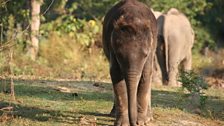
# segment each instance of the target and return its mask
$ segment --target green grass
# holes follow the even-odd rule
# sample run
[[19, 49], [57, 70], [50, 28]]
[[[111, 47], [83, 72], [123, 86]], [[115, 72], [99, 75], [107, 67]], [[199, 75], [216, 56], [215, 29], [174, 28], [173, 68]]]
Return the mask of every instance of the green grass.
[[[98, 83], [83, 81], [32, 81], [27, 80], [23, 81], [15, 81], [16, 97], [16, 101], [11, 101], [9, 94], [0, 93], [0, 109], [9, 105], [13, 106], [13, 111], [0, 110], [0, 125], [19, 126], [29, 125], [36, 126], [41, 126], [39, 125], [48, 126], [81, 125], [88, 126], [92, 124], [101, 125], [113, 125], [114, 118], [108, 116], [113, 103], [112, 87], [111, 84], [102, 82]], [[201, 109], [200, 113], [195, 114], [190, 110], [187, 107], [189, 100], [182, 91], [177, 88], [172, 88], [161, 86], [163, 87], [153, 87], [152, 96], [153, 115], [154, 119], [151, 124], [167, 126], [172, 125], [185, 126], [191, 125], [220, 126], [224, 125], [224, 96], [223, 89], [209, 89], [206, 93], [208, 97], [205, 108]], [[70, 93], [62, 92], [55, 90], [58, 86], [62, 87], [66, 87], [72, 91]]]

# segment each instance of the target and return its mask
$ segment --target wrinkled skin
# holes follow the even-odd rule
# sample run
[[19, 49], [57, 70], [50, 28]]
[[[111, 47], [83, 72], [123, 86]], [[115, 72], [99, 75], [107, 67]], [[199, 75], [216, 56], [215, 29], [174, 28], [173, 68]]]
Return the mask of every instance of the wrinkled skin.
[[172, 8], [165, 14], [160, 15], [157, 20], [158, 36], [158, 42], [156, 54], [159, 65], [162, 72], [163, 83], [170, 86], [179, 86], [178, 81], [177, 83], [178, 67], [181, 63], [183, 67], [183, 70], [191, 70], [192, 60], [192, 54], [191, 50], [194, 42], [194, 33], [190, 23], [186, 16], [178, 11], [177, 9]]
[[155, 53], [157, 40], [157, 35], [156, 20], [154, 16], [150, 10], [147, 6], [141, 3], [136, 0], [122, 0], [117, 4], [106, 14], [103, 25], [103, 46], [104, 52], [110, 63], [110, 74], [113, 85], [114, 92], [115, 96], [116, 110], [116, 120], [114, 124], [116, 126], [134, 126], [139, 125], [143, 126], [147, 124], [150, 119], [151, 109], [151, 80], [153, 65], [153, 61]]

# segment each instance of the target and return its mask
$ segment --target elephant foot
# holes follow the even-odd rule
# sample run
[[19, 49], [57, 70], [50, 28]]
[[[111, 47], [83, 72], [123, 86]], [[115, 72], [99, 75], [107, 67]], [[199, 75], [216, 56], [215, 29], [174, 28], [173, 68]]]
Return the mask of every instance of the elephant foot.
[[126, 116], [122, 116], [116, 119], [115, 124], [114, 122], [114, 126], [130, 126], [129, 123], [129, 119], [127, 114]]
[[139, 119], [137, 121], [137, 126], [149, 126], [150, 124], [151, 118], [147, 117], [149, 118]]
[[151, 114], [145, 115], [143, 115], [139, 113], [138, 115], [137, 126], [149, 126], [150, 125], [150, 121], [154, 119], [152, 117]]
[[178, 81], [177, 83], [177, 87], [181, 87], [182, 85], [182, 83]]
[[178, 87], [178, 86], [177, 82], [168, 82], [168, 86], [173, 87]]

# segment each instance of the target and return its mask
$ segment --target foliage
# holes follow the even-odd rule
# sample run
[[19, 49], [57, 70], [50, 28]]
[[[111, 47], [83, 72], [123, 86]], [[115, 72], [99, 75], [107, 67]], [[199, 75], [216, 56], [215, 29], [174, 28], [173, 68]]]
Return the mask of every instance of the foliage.
[[192, 93], [193, 92], [202, 93], [202, 90], [207, 89], [208, 89], [208, 84], [206, 83], [202, 77], [198, 76], [199, 75], [192, 71], [185, 72], [187, 71], [182, 71], [180, 75], [180, 80], [178, 81], [182, 82], [183, 87], [187, 89], [188, 91]]
[[56, 25], [56, 30], [59, 35], [64, 35], [62, 34], [66, 33], [71, 37], [75, 38], [79, 43], [85, 47], [89, 47], [89, 46], [94, 44], [95, 41], [97, 36], [101, 30], [101, 26], [99, 25], [99, 21], [91, 20], [87, 21], [83, 19], [75, 19], [74, 17], [70, 16], [69, 17], [65, 17], [64, 21], [57, 27]]
[[[54, 0], [54, 2], [49, 10], [46, 15], [42, 16], [42, 30], [41, 28], [42, 35], [48, 36], [49, 31], [57, 31], [61, 34], [69, 34], [77, 39], [81, 39], [82, 45], [89, 47], [89, 45], [93, 44], [94, 39], [99, 39], [100, 36], [95, 34], [100, 34], [101, 30], [100, 28], [102, 19], [105, 14], [118, 0], [104, 0], [100, 1], [96, 0], [71, 0], [67, 1], [61, 0]], [[219, 0], [212, 1], [210, 0], [179, 0], [175, 2], [172, 0], [139, 0], [146, 3], [156, 10], [160, 11], [165, 12], [170, 8], [175, 7], [182, 11], [190, 20], [192, 25], [193, 25], [196, 36], [196, 40], [194, 49], [196, 52], [200, 51], [202, 47], [208, 46], [212, 49], [214, 49], [217, 38], [222, 38], [223, 28], [223, 20], [222, 16], [224, 3]], [[24, 30], [24, 21], [28, 23], [29, 17], [29, 2], [20, 0], [16, 1], [8, 1], [3, 0], [0, 10], [2, 18], [0, 20], [1, 24], [4, 28], [4, 31], [7, 31], [7, 22], [10, 14], [14, 16], [16, 24], [20, 24]], [[92, 20], [96, 22], [98, 28], [89, 28], [89, 26], [85, 27], [88, 22]], [[50, 5], [52, 1], [45, 1], [42, 7], [42, 11], [46, 9]], [[218, 27], [218, 31], [214, 25], [215, 23]], [[96, 33], [91, 33], [94, 31]], [[77, 32], [80, 33], [76, 35]]]
[[80, 18], [91, 19], [101, 19], [105, 14], [117, 1], [118, 0], [100, 0], [102, 1], [96, 0], [74, 0], [76, 1], [71, 2], [73, 1], [68, 2], [67, 7], [68, 7], [72, 6], [70, 5], [75, 3], [77, 5], [77, 9], [75, 10], [74, 11], [74, 12], [76, 16], [76, 17]]
[[[179, 80], [182, 84], [182, 87], [188, 91], [189, 91], [190, 94], [193, 100], [195, 97], [199, 97], [200, 106], [203, 107], [205, 104], [205, 102], [207, 98], [208, 97], [204, 96], [204, 92], [203, 91], [208, 89], [208, 85], [203, 78], [199, 76], [199, 75], [192, 71], [183, 71], [180, 73]], [[194, 101], [192, 102], [196, 102], [198, 101]]]
[[[15, 59], [13, 65], [15, 77], [16, 76], [24, 78], [29, 78], [33, 76], [39, 78], [45, 78], [49, 79], [54, 78], [62, 78], [66, 79], [67, 78], [89, 80], [102, 80], [109, 79], [108, 71], [107, 66], [108, 64], [105, 58], [102, 54], [102, 50], [93, 48], [90, 52], [90, 50], [82, 47], [77, 41], [68, 35], [60, 36], [56, 33], [50, 33], [50, 38], [41, 41], [40, 45], [40, 49], [39, 58], [35, 61], [30, 60], [22, 51], [23, 44], [17, 44], [15, 48], [14, 57]], [[2, 52], [0, 55], [0, 74], [3, 76], [8, 74], [7, 57], [7, 52]]]
[[[224, 2], [221, 0], [207, 0], [210, 1], [212, 3], [210, 8], [206, 8], [204, 15], [200, 16], [199, 17], [200, 21], [201, 20], [203, 26], [207, 27], [213, 38], [217, 38], [213, 40], [217, 41], [220, 41], [220, 38], [222, 42], [224, 39], [224, 17], [223, 15], [224, 11], [223, 7], [224, 9]], [[218, 44], [220, 44], [219, 42]]]
[[[27, 4], [29, 2], [22, 0], [18, 0], [14, 1], [8, 0], [2, 0], [0, 4], [0, 16], [1, 14], [0, 22], [0, 26], [2, 30], [0, 32], [1, 36], [3, 37], [1, 41], [4, 42], [6, 40], [7, 36], [7, 31], [11, 29], [8, 29], [9, 22], [10, 17], [13, 17], [15, 19], [15, 23], [13, 25], [14, 27], [18, 25], [21, 25], [25, 27], [26, 24], [28, 24], [29, 18], [29, 10]], [[8, 37], [9, 39], [9, 36]]]
[[[29, 40], [28, 35], [29, 31], [28, 28], [30, 12], [29, 1], [19, 0], [14, 1], [12, 0], [0, 0], [0, 11], [1, 16], [0, 21], [1, 43], [6, 43], [9, 38], [15, 37], [14, 42], [17, 43], [15, 50], [16, 53], [15, 58], [15, 74], [36, 74], [38, 70], [40, 71], [46, 68], [47, 70], [55, 68], [64, 68], [59, 66], [65, 64], [62, 62], [70, 60], [68, 64], [74, 64], [75, 55], [75, 51], [70, 49], [69, 47], [76, 48], [78, 53], [85, 52], [86, 57], [95, 55], [93, 50], [97, 50], [98, 52], [94, 62], [98, 62], [96, 59], [100, 59], [101, 62], [99, 66], [104, 66], [103, 63], [106, 62], [102, 54], [101, 43], [102, 20], [105, 14], [118, 0], [54, 0], [52, 6], [48, 9], [49, 5], [51, 5], [52, 1], [44, 1], [41, 9], [41, 26], [40, 31], [41, 35], [39, 36], [41, 45], [40, 47], [39, 58], [36, 62], [32, 62], [27, 59], [24, 52], [25, 52], [26, 44]], [[197, 52], [206, 46], [215, 50], [217, 39], [222, 39], [223, 27], [223, 2], [220, 0], [180, 0], [176, 1], [170, 0], [139, 0], [146, 3], [156, 10], [166, 12], [170, 7], [175, 7], [182, 11], [190, 20], [193, 26], [196, 35], [196, 39], [194, 47], [194, 52]], [[91, 68], [86, 64], [82, 64], [82, 73], [89, 76], [90, 71], [94, 73], [94, 77], [97, 70], [103, 70], [103, 68], [98, 67]], [[0, 54], [2, 55], [1, 59], [6, 61], [5, 54]], [[4, 66], [5, 61], [1, 61], [0, 66]], [[49, 61], [57, 61], [55, 66]], [[8, 24], [13, 19], [14, 24]], [[51, 45], [53, 40], [55, 42], [55, 46]], [[65, 71], [69, 72], [68, 67]], [[53, 54], [60, 56], [59, 58]], [[3, 72], [5, 68], [1, 68]], [[63, 44], [58, 41], [64, 42]], [[27, 65], [24, 67], [21, 65]], [[45, 10], [47, 10], [45, 14]]]
[[46, 41], [41, 43], [40, 57], [41, 57], [40, 61], [43, 62], [39, 64], [45, 64], [48, 68], [52, 69], [52, 76], [57, 77], [62, 77], [66, 78], [71, 77], [79, 79], [98, 79], [109, 78], [108, 75], [109, 71], [108, 73], [107, 65], [106, 61], [102, 54], [101, 50], [97, 49], [92, 50], [91, 54], [88, 49], [83, 49], [82, 45], [79, 44], [76, 39], [72, 39], [69, 35], [65, 35], [61, 37], [56, 34], [58, 33], [53, 33], [50, 35], [54, 37], [52, 37]]
[[46, 37], [48, 37], [48, 34], [53, 31], [56, 31], [59, 36], [64, 36], [62, 35], [67, 34], [71, 37], [77, 40], [77, 42], [83, 46], [84, 47], [89, 47], [93, 45], [94, 45], [94, 43], [98, 38], [102, 28], [101, 23], [99, 20], [95, 19], [96, 20], [91, 19], [91, 20], [77, 18], [72, 14], [77, 8], [77, 3], [73, 3], [71, 7], [65, 10], [67, 14], [63, 15], [62, 15], [53, 21], [51, 22], [46, 23], [41, 26], [41, 34]]
[[[223, 27], [219, 27], [219, 30], [216, 30], [216, 27], [213, 25], [216, 24], [220, 26], [224, 26], [223, 24], [223, 20], [222, 16], [223, 12], [223, 6], [222, 2], [219, 2], [222, 0], [217, 0], [213, 1], [209, 0], [179, 0], [174, 2], [173, 0], [139, 0], [147, 4], [153, 8], [154, 9], [163, 12], [165, 12], [169, 9], [173, 7], [178, 9], [186, 15], [189, 19], [192, 25], [195, 32], [195, 41], [194, 52], [199, 52], [202, 48], [207, 47], [214, 50], [216, 45], [217, 37], [217, 32], [219, 33], [221, 32]], [[118, 1], [112, 0], [109, 1], [107, 0], [100, 1], [96, 0], [79, 0], [76, 2], [72, 1], [68, 2], [67, 7], [71, 7], [72, 4], [76, 4], [77, 9], [74, 9], [74, 13], [76, 17], [80, 18], [91, 19], [97, 19], [95, 18], [101, 19], [104, 15], [106, 11], [110, 9], [110, 7], [116, 3]], [[222, 37], [221, 33], [218, 38]]]

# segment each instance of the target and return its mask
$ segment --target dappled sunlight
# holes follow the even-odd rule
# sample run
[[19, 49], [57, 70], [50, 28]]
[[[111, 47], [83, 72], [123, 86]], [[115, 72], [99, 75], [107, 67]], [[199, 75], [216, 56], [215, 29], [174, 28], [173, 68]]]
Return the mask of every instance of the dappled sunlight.
[[[19, 80], [15, 82], [16, 96], [16, 101], [12, 102], [10, 100], [10, 96], [6, 94], [0, 93], [0, 109], [11, 105], [14, 109], [10, 111], [4, 111], [0, 110], [1, 115], [0, 119], [5, 117], [4, 113], [14, 116], [10, 120], [14, 123], [24, 124], [20, 120], [26, 120], [27, 125], [33, 122], [37, 122], [41, 124], [51, 125], [54, 121], [57, 124], [74, 124], [85, 123], [89, 124], [94, 123], [98, 125], [113, 125], [114, 118], [108, 116], [113, 104], [113, 98], [112, 85], [109, 83], [86, 81], [72, 81], [36, 80]], [[151, 124], [161, 124], [165, 123], [170, 124], [198, 124], [205, 125], [209, 124], [214, 125], [222, 124], [224, 120], [223, 116], [224, 106], [223, 108], [224, 100], [224, 96], [221, 89], [219, 90], [214, 88], [210, 89], [206, 92], [208, 98], [204, 109], [200, 109], [196, 112], [188, 109], [187, 105], [188, 105], [190, 101], [186, 93], [177, 88], [173, 88], [165, 86], [155, 86], [152, 91], [152, 103], [154, 120]], [[68, 92], [62, 92], [59, 90], [55, 90], [59, 87], [63, 87], [71, 90]], [[176, 117], [180, 121], [174, 121]], [[187, 120], [187, 122], [183, 122]]]

